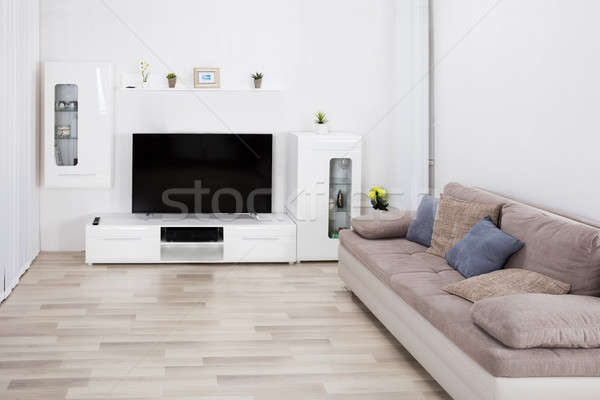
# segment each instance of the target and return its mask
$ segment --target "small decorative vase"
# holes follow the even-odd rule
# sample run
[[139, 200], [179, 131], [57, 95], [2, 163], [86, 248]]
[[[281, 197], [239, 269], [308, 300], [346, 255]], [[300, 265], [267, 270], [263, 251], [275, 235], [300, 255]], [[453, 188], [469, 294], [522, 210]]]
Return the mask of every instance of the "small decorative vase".
[[386, 215], [389, 211], [371, 208], [370, 207], [366, 214], [371, 216], [376, 219], [382, 218], [386, 216]]
[[258, 79], [254, 79], [254, 84], [255, 88], [259, 89], [260, 87], [261, 89], [262, 82], [262, 78]]
[[325, 135], [329, 133], [328, 126], [325, 124], [320, 124], [316, 123], [318, 124], [314, 124], [314, 132], [317, 134], [321, 135]]
[[144, 89], [146, 89], [148, 86], [148, 81], [146, 80], [147, 81], [142, 80], [141, 84], [141, 88]]
[[168, 84], [169, 88], [175, 88], [176, 84], [176, 77], [174, 78], [168, 78]]

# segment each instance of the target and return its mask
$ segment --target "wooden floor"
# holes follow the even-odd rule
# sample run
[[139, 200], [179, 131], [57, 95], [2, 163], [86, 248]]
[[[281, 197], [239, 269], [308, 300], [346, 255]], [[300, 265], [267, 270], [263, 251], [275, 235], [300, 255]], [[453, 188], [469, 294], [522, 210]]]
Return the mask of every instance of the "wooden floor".
[[338, 276], [335, 263], [313, 263], [297, 265], [150, 265], [86, 266], [81, 253], [48, 253], [40, 255], [13, 293], [0, 307], [0, 399], [160, 399], [203, 400], [418, 399], [450, 399], [447, 395], [403, 348], [344, 287]]

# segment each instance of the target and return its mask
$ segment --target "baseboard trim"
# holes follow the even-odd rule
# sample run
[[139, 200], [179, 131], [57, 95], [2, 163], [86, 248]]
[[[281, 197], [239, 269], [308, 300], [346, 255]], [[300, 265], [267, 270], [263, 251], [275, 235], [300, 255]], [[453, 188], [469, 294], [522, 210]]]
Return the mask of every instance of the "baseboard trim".
[[36, 256], [27, 264], [24, 267], [21, 271], [20, 274], [11, 281], [6, 284], [4, 291], [0, 296], [0, 303], [1, 303], [7, 299], [19, 283], [21, 278], [30, 267], [33, 262], [37, 256], [37, 253]]

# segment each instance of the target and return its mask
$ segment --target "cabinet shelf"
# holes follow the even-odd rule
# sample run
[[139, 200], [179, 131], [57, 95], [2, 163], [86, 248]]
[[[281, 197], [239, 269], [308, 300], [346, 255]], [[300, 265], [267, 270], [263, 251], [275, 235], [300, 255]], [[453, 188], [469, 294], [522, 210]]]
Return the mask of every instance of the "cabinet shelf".
[[220, 242], [200, 242], [196, 243], [192, 242], [161, 242], [161, 247], [180, 248], [203, 248], [222, 247], [224, 242]]
[[224, 246], [223, 242], [205, 243], [187, 243], [161, 242], [161, 261], [166, 262], [182, 261], [193, 262], [213, 262], [222, 261], [224, 257]]
[[351, 211], [347, 210], [330, 210], [330, 215], [335, 214], [351, 214]]
[[77, 110], [69, 110], [55, 109], [55, 112], [66, 113], [76, 113], [79, 111]]
[[350, 186], [353, 184], [350, 182], [330, 182], [330, 186]]

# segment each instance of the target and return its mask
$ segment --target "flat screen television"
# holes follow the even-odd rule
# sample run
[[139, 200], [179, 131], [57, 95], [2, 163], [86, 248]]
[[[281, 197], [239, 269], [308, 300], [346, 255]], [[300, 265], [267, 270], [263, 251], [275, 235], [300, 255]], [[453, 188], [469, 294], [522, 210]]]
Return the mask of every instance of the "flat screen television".
[[272, 157], [273, 139], [271, 134], [150, 134], [134, 133], [133, 137], [132, 172], [132, 213], [271, 213]]

